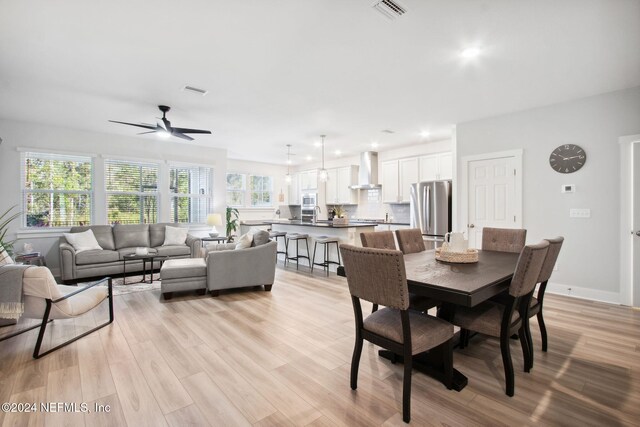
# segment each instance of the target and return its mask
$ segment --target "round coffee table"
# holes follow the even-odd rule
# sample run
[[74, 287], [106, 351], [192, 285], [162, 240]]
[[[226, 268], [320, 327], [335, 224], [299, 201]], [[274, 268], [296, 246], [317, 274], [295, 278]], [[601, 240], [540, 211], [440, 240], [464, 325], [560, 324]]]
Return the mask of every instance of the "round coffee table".
[[[168, 258], [154, 253], [148, 253], [150, 254], [142, 255], [134, 254], [124, 255], [122, 260], [123, 262], [123, 285], [126, 285], [126, 265], [128, 261], [142, 260], [143, 266], [143, 276], [142, 280], [137, 283], [147, 283], [151, 284], [153, 281], [153, 264], [154, 260], [160, 261], [161, 264]], [[146, 280], [146, 265], [148, 260], [150, 263], [150, 278], [148, 283]]]

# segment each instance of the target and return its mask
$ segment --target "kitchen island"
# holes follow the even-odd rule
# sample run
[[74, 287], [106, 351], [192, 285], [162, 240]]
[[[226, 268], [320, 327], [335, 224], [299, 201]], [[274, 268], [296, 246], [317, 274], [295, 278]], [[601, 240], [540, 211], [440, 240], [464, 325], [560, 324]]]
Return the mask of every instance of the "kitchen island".
[[[245, 227], [255, 226], [260, 227], [270, 225], [273, 231], [282, 231], [288, 233], [309, 234], [308, 245], [309, 243], [310, 259], [313, 254], [315, 239], [321, 236], [338, 237], [340, 244], [344, 243], [359, 246], [361, 246], [359, 234], [363, 232], [375, 232], [376, 223], [353, 222], [345, 224], [334, 224], [328, 221], [309, 222], [297, 220], [275, 220], [273, 221], [247, 221], [240, 224]], [[329, 256], [331, 260], [337, 260], [337, 255], [335, 249], [335, 245], [329, 245]], [[322, 262], [323, 250], [319, 244], [316, 262]], [[285, 251], [284, 243], [280, 240], [278, 250]], [[301, 243], [300, 248], [301, 253], [306, 251], [305, 245]], [[295, 246], [289, 249], [292, 257]], [[301, 260], [301, 266], [306, 264], [306, 260]], [[331, 271], [335, 271], [335, 265], [331, 265]]]

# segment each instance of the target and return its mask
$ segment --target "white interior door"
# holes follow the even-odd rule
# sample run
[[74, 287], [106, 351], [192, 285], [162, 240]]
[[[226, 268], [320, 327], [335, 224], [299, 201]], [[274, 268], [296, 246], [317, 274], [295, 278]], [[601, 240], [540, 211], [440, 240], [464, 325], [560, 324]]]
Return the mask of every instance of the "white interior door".
[[632, 143], [633, 157], [633, 165], [632, 169], [633, 177], [633, 236], [633, 269], [632, 273], [633, 281], [633, 305], [640, 308], [640, 143]]
[[518, 220], [516, 216], [516, 169], [514, 157], [497, 158], [469, 161], [467, 174], [468, 180], [468, 224], [469, 248], [480, 248], [482, 240], [482, 230], [484, 227], [517, 228]]

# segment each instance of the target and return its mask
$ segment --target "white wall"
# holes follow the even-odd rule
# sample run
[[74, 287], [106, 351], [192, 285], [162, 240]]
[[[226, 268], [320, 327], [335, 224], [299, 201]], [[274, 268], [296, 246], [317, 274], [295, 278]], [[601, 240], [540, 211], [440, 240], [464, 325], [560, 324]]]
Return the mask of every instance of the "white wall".
[[[96, 199], [104, 197], [103, 180], [98, 175], [98, 170], [102, 170], [103, 158], [109, 156], [159, 162], [162, 168], [167, 168], [167, 162], [179, 162], [209, 166], [214, 169], [214, 211], [224, 211], [226, 204], [226, 183], [227, 155], [226, 150], [198, 146], [196, 143], [179, 143], [154, 139], [103, 134], [16, 121], [0, 120], [0, 136], [3, 140], [0, 148], [0, 213], [14, 205], [22, 206], [20, 175], [20, 154], [18, 147], [44, 151], [48, 150], [96, 155], [95, 181], [94, 188], [99, 182], [103, 188], [96, 188]], [[44, 253], [48, 264], [55, 273], [58, 265], [58, 254], [57, 245], [59, 232], [52, 233], [47, 230], [32, 232], [19, 231], [20, 221], [15, 221], [10, 229], [9, 238], [15, 238], [17, 231], [24, 238], [17, 242], [17, 250], [26, 242], [33, 243], [34, 249]], [[106, 224], [106, 211], [96, 210], [94, 214], [94, 224]], [[167, 209], [160, 211], [160, 221], [169, 221], [169, 213]]]
[[[619, 155], [618, 140], [620, 136], [640, 133], [640, 87], [471, 122], [457, 124], [458, 176], [462, 166], [461, 159], [466, 156], [520, 148], [524, 149], [523, 169], [523, 225], [528, 231], [527, 242], [534, 243], [545, 237], [564, 236], [565, 242], [557, 264], [558, 270], [552, 275], [553, 291], [594, 299], [619, 302], [620, 289], [619, 252]], [[548, 159], [551, 151], [560, 144], [579, 144], [587, 152], [587, 162], [581, 170], [572, 174], [560, 174], [550, 168]], [[591, 219], [569, 219], [569, 208], [591, 208]], [[572, 194], [559, 192], [562, 184], [576, 184], [576, 192]], [[458, 212], [458, 224], [462, 224], [462, 213]], [[461, 192], [457, 193], [459, 207]], [[461, 187], [467, 184], [459, 181]]]

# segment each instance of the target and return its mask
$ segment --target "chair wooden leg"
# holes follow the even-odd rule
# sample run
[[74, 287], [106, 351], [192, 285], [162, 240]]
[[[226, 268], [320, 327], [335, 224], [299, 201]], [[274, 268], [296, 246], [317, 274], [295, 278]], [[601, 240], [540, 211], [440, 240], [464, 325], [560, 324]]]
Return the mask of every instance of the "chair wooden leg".
[[531, 342], [529, 338], [530, 336], [526, 331], [524, 326], [522, 326], [518, 333], [523, 355], [524, 363], [524, 371], [529, 373], [533, 365], [531, 346]]
[[214, 297], [218, 297], [220, 293], [220, 291], [218, 290], [211, 290], [210, 293], [211, 296]]
[[542, 307], [541, 307], [539, 312], [537, 314], [537, 318], [540, 329], [541, 336], [542, 342], [542, 350], [543, 352], [547, 352], [547, 332], [545, 323], [543, 318]]
[[463, 327], [460, 331], [459, 342], [459, 349], [464, 349], [467, 345], [468, 347], [469, 335], [469, 330], [463, 329]]
[[363, 345], [363, 339], [358, 337], [356, 339], [353, 355], [352, 357], [351, 370], [351, 389], [356, 391], [357, 387], [358, 371]]
[[510, 397], [514, 395], [514, 374], [512, 361], [509, 346], [510, 342], [510, 338], [508, 334], [502, 334], [500, 338], [500, 342], [502, 357], [504, 368], [505, 374], [506, 390], [506, 394]]
[[528, 366], [525, 364], [525, 372], [529, 372], [533, 368], [534, 360], [534, 352], [533, 341], [531, 333], [529, 319], [527, 319], [523, 324], [526, 341], [528, 346], [529, 360]]
[[169, 300], [172, 299], [173, 295], [173, 293], [171, 292], [166, 292], [162, 294], [164, 295], [163, 296], [165, 300]]
[[264, 287], [265, 291], [270, 292], [272, 288], [272, 285], [264, 285]]
[[410, 422], [410, 406], [411, 392], [412, 360], [411, 356], [407, 357], [405, 356], [403, 361], [404, 365], [403, 384], [403, 420], [406, 424]]

